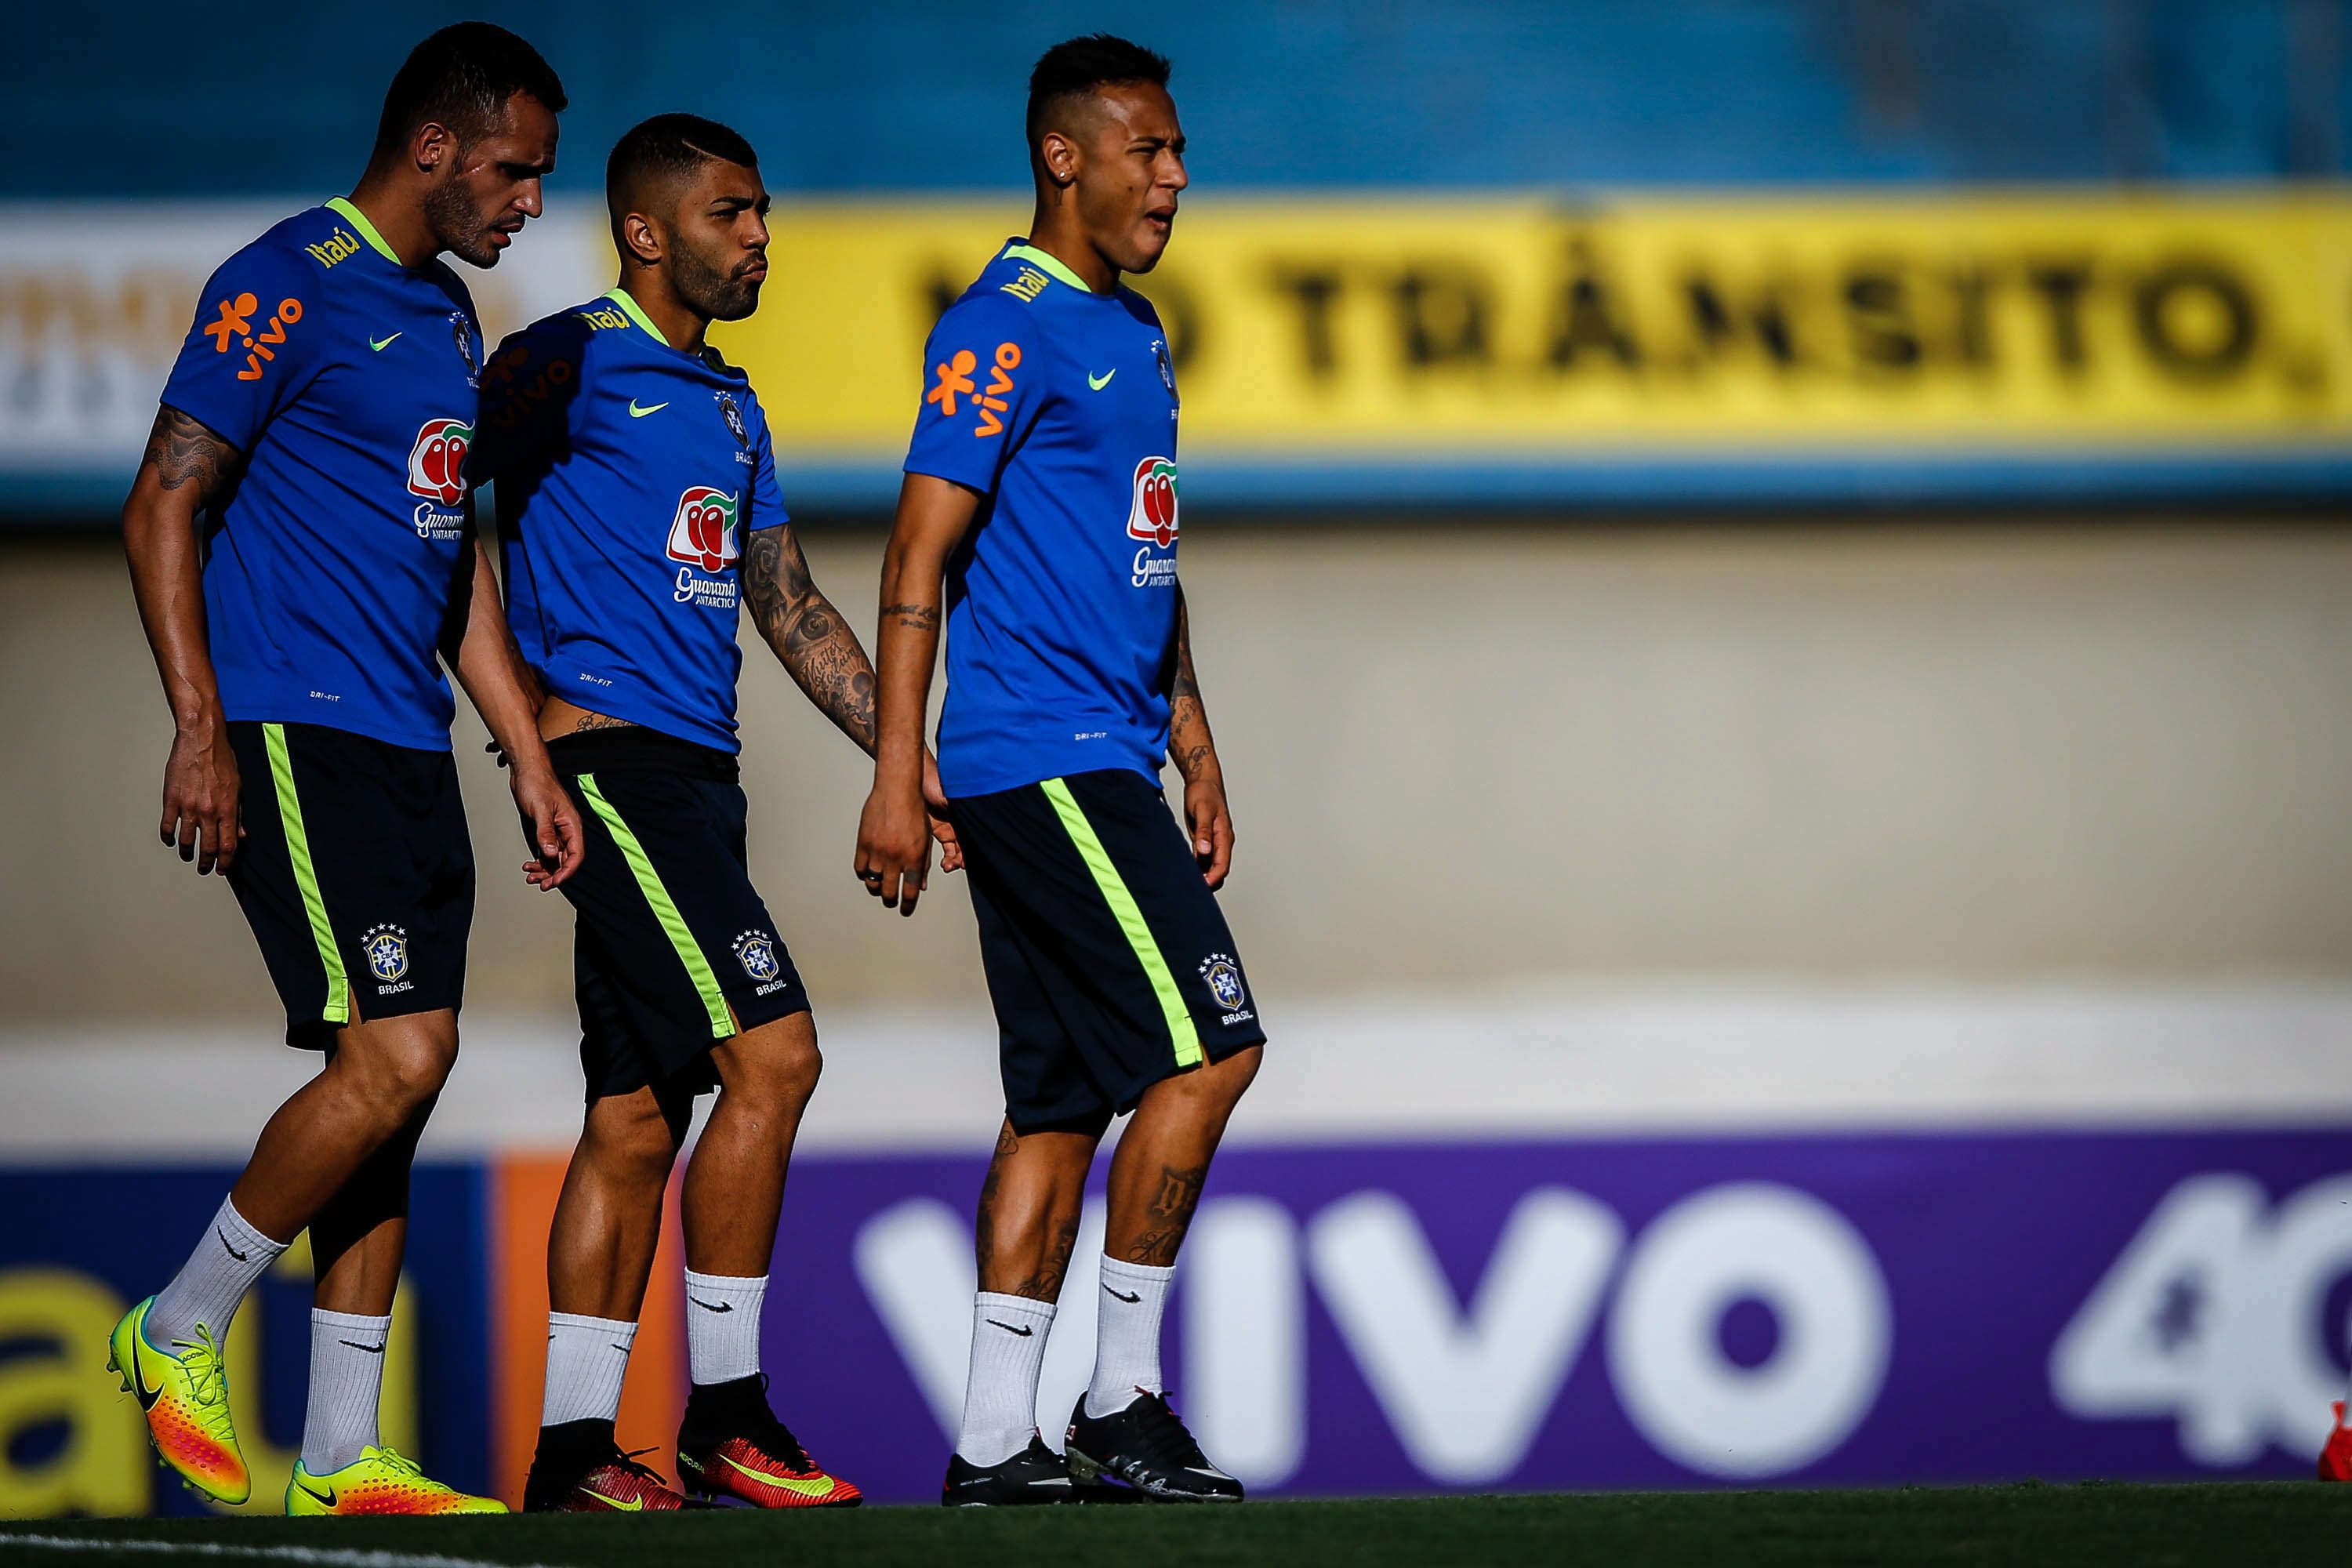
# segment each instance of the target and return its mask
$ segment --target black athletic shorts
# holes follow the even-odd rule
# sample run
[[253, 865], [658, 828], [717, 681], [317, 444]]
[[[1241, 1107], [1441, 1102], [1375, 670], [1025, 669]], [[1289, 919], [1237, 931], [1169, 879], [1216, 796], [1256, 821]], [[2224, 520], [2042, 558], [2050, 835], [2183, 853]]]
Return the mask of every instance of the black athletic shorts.
[[288, 1045], [323, 1050], [338, 1029], [352, 1023], [460, 1007], [476, 872], [452, 754], [400, 746], [356, 733], [312, 724], [236, 721], [227, 727], [240, 772], [239, 816], [245, 835], [227, 875], [285, 1007]]
[[950, 814], [962, 846], [988, 981], [1000, 1027], [1001, 1065], [1009, 1120], [1016, 1131], [1075, 1131], [1098, 1134], [1158, 1080], [1265, 1041], [1232, 935], [1180, 826], [1154, 782], [1130, 770], [1090, 772], [952, 802]]
[[648, 729], [635, 726], [579, 732], [550, 742], [551, 758], [581, 808], [587, 849], [579, 869], [561, 887], [575, 909], [575, 988], [582, 1022], [582, 1056], [590, 1101], [654, 1085], [663, 1093], [703, 1093], [718, 1084], [711, 1047], [739, 1033], [809, 1009], [803, 983], [747, 870], [746, 805], [733, 756]]

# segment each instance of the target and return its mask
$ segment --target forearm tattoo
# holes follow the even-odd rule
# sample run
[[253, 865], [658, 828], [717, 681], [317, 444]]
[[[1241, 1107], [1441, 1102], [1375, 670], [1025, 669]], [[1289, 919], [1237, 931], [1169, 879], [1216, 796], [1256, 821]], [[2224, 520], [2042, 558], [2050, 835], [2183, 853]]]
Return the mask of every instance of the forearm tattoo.
[[883, 605], [879, 613], [884, 619], [897, 619], [902, 626], [919, 631], [937, 631], [940, 623], [940, 612], [936, 607], [915, 604]]
[[1163, 1166], [1160, 1185], [1148, 1207], [1148, 1227], [1128, 1248], [1126, 1261], [1150, 1267], [1172, 1267], [1200, 1198], [1209, 1166], [1204, 1164], [1188, 1168]]
[[876, 747], [875, 678], [869, 659], [848, 624], [815, 587], [803, 552], [788, 526], [752, 533], [740, 566], [746, 603], [754, 622], [789, 673], [815, 706], [869, 753]]
[[207, 499], [217, 490], [224, 477], [233, 470], [237, 456], [236, 450], [198, 421], [170, 406], [159, 407], [142, 462], [155, 468], [161, 489], [173, 491], [193, 483], [200, 499]]
[[1190, 645], [1188, 610], [1180, 595], [1178, 605], [1176, 668], [1171, 691], [1171, 759], [1188, 781], [1214, 761], [1214, 747], [1200, 692]]

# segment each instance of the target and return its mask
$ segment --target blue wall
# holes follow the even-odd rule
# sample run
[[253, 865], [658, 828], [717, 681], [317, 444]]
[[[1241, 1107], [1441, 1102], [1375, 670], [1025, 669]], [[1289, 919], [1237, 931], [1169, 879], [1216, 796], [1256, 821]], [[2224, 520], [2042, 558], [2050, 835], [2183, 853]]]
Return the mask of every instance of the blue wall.
[[646, 33], [623, 5], [341, 7], [268, 1], [222, 17], [184, 5], [130, 0], [111, 7], [33, 6], [11, 24], [13, 68], [0, 122], [17, 155], [0, 166], [0, 198], [318, 192], [348, 187], [371, 138], [383, 85], [408, 47], [440, 22], [479, 14], [526, 31], [558, 67], [573, 99], [560, 185], [593, 190], [610, 141], [645, 114], [686, 107], [735, 122], [753, 138], [779, 190], [962, 189], [1024, 185], [1020, 118], [1026, 69], [1045, 44], [1097, 26], [1124, 31], [1172, 55], [1198, 178], [1224, 185], [1457, 184], [2250, 177], [2342, 173], [2352, 141], [2352, 0], [1200, 0], [1181, 8], [1125, 3], [678, 8], [673, 26]]

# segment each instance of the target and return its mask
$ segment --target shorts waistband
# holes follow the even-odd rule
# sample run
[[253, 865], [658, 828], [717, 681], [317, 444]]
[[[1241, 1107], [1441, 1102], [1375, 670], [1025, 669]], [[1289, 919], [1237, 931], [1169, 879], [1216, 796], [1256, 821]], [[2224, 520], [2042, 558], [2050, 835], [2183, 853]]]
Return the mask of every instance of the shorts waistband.
[[551, 759], [558, 773], [569, 775], [609, 772], [656, 772], [680, 774], [728, 784], [740, 781], [740, 763], [734, 755], [646, 727], [632, 725], [575, 731], [547, 742]]

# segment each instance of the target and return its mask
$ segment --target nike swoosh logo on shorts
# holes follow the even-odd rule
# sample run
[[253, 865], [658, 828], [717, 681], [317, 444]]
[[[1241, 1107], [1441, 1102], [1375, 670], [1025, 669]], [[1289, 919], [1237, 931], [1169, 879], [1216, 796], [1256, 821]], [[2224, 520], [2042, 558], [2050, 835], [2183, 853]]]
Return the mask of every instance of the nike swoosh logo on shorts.
[[371, 351], [380, 352], [404, 333], [397, 331], [381, 340], [370, 339]]
[[633, 418], [641, 418], [666, 408], [668, 405], [667, 401], [663, 403], [641, 407], [633, 396], [628, 406], [628, 412]]
[[1021, 1337], [1031, 1337], [1034, 1333], [1034, 1328], [1029, 1326], [1015, 1327], [995, 1320], [985, 1320], [992, 1324]]
[[1090, 390], [1099, 391], [1108, 384], [1117, 373], [1117, 366], [1097, 378], [1091, 373], [1087, 373], [1087, 380]]

